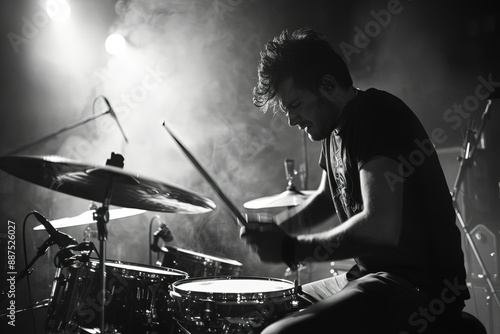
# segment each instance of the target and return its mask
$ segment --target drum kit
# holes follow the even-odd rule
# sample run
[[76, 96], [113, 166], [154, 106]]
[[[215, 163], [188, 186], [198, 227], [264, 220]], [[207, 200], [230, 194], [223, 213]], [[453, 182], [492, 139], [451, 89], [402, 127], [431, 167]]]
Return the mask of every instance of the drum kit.
[[[87, 164], [57, 156], [0, 156], [0, 169], [16, 177], [48, 189], [103, 204], [78, 216], [49, 221], [36, 211], [32, 212], [41, 224], [34, 230], [46, 230], [51, 237], [39, 248], [36, 258], [16, 277], [16, 283], [27, 275], [32, 264], [54, 243], [60, 248], [56, 255], [56, 268], [50, 295], [44, 303], [30, 308], [47, 307], [45, 322], [45, 333], [182, 333], [186, 334], [217, 333], [258, 333], [268, 325], [313, 303], [313, 299], [302, 292], [299, 283], [281, 278], [242, 276], [243, 266], [240, 262], [166, 245], [159, 248], [158, 261], [153, 265], [111, 260], [106, 257], [107, 224], [110, 220], [132, 216], [148, 211], [187, 214], [205, 213], [215, 209], [216, 205], [211, 199], [184, 188], [124, 171], [122, 155], [112, 153], [105, 166]], [[251, 208], [262, 208], [297, 205], [307, 198], [307, 194], [288, 188], [286, 193], [249, 202], [245, 205]], [[88, 241], [80, 242], [57, 229], [91, 223], [97, 223], [99, 247]], [[180, 146], [236, 216], [240, 225], [247, 223], [242, 215], [226, 197], [217, 185], [182, 145], [179, 141]], [[111, 204], [122, 209], [109, 210]]]

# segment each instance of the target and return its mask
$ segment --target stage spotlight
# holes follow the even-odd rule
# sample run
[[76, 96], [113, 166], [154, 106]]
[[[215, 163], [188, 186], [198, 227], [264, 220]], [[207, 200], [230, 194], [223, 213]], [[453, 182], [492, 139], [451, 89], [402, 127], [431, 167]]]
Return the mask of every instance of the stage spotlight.
[[52, 20], [60, 22], [65, 21], [69, 18], [71, 11], [70, 5], [69, 4], [67, 0], [48, 0], [46, 4], [46, 10], [48, 15]]
[[120, 34], [114, 33], [115, 34], [110, 34], [106, 40], [105, 45], [106, 50], [109, 54], [113, 55], [117, 55], [121, 53], [125, 48], [127, 43], [125, 38]]

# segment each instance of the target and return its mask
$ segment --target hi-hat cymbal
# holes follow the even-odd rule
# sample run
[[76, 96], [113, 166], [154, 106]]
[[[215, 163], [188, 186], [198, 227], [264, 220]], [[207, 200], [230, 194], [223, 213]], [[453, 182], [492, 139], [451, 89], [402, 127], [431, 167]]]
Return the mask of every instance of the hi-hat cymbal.
[[108, 185], [113, 180], [112, 194], [109, 200], [109, 205], [152, 211], [191, 214], [210, 212], [217, 207], [212, 200], [176, 185], [168, 184], [127, 172], [120, 168], [112, 166], [103, 166], [91, 165], [57, 156], [5, 156], [0, 158], [0, 169], [19, 178], [43, 187], [63, 193], [92, 201], [102, 203], [106, 200]]
[[280, 194], [262, 197], [247, 202], [242, 205], [248, 209], [260, 209], [269, 208], [286, 207], [290, 207], [298, 205], [305, 201], [314, 191], [312, 190], [305, 190], [301, 191], [291, 188], [293, 189], [288, 189]]
[[[83, 225], [87, 225], [95, 222], [93, 216], [95, 210], [89, 210], [84, 212], [77, 216], [71, 217], [67, 217], [49, 221], [54, 228], [61, 228], [78, 226]], [[116, 209], [109, 210], [109, 221], [128, 217], [146, 212], [145, 210], [124, 208]], [[45, 227], [41, 224], [34, 227], [33, 230], [45, 230]]]

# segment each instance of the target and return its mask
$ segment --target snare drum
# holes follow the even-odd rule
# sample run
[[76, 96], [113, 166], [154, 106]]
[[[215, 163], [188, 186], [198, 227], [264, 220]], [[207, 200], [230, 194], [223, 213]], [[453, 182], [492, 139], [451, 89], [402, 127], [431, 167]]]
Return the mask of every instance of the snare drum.
[[[169, 294], [171, 284], [177, 280], [186, 279], [188, 274], [179, 270], [118, 261], [106, 260], [106, 293], [105, 320], [107, 327], [111, 332], [128, 333], [144, 333], [161, 328], [173, 328], [174, 321], [168, 309], [171, 298]], [[100, 329], [102, 299], [103, 295], [101, 281], [100, 260], [92, 259], [86, 263], [78, 263], [62, 268], [57, 268], [47, 311], [46, 326], [46, 333], [81, 333], [88, 329]]]
[[192, 251], [171, 246], [162, 246], [157, 264], [163, 267], [172, 268], [187, 272], [190, 277], [224, 276], [239, 276], [242, 270], [243, 266], [240, 262], [234, 260], [212, 256]]
[[180, 329], [187, 333], [195, 334], [218, 333], [224, 334], [235, 333], [258, 333], [270, 324], [293, 312], [298, 311], [313, 302], [297, 293], [294, 282], [280, 279], [261, 277], [215, 277], [211, 278], [190, 278], [177, 281], [172, 284], [170, 294], [173, 299], [172, 311], [174, 319], [178, 322]]

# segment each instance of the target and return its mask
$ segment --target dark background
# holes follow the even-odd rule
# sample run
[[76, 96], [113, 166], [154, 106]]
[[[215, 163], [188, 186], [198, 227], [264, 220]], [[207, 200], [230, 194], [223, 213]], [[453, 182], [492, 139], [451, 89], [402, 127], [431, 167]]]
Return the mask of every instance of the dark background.
[[[8, 154], [25, 145], [30, 147], [15, 153], [30, 155], [58, 155], [91, 164], [103, 165], [113, 151], [125, 157], [125, 170], [187, 188], [214, 200], [218, 206], [213, 212], [197, 215], [151, 212], [109, 222], [108, 258], [148, 265], [150, 228], [158, 228], [157, 216], [168, 225], [174, 236], [172, 245], [218, 257], [236, 260], [243, 264], [243, 274], [283, 278], [286, 267], [263, 264], [240, 241], [234, 218], [204, 179], [186, 158], [160, 125], [164, 120], [241, 210], [246, 201], [283, 192], [286, 186], [283, 160], [292, 158], [299, 173], [293, 181], [299, 189], [314, 189], [319, 183], [320, 171], [317, 166], [319, 143], [305, 142], [301, 132], [287, 127], [284, 117], [263, 114], [251, 104], [251, 90], [255, 83], [259, 52], [264, 44], [283, 30], [309, 26], [323, 32], [345, 58], [358, 88], [378, 87], [399, 96], [413, 109], [429, 132], [443, 131], [443, 139], [434, 143], [439, 152], [451, 191], [456, 179], [464, 136], [468, 129], [478, 129], [486, 106], [485, 80], [500, 86], [499, 66], [500, 46], [498, 12], [491, 1], [360, 1], [210, 0], [136, 1], [70, 0], [71, 16], [65, 23], [48, 19], [43, 1], [2, 1], [1, 24], [0, 154]], [[466, 177], [459, 196], [464, 218], [488, 264], [490, 274], [498, 284], [499, 203], [499, 141], [500, 109], [498, 99], [493, 99], [481, 144], [472, 167], [465, 170]], [[44, 231], [32, 231], [38, 222], [31, 216], [22, 224], [29, 211], [37, 210], [51, 220], [75, 216], [89, 209], [89, 201], [36, 186], [0, 171], [0, 213], [3, 253], [0, 264], [4, 264], [7, 226], [9, 219], [16, 224], [17, 270], [24, 268], [24, 245], [30, 260], [47, 235]], [[464, 238], [464, 247], [473, 296], [466, 308], [482, 319], [492, 334], [498, 334], [498, 323], [493, 323], [493, 314], [499, 314], [485, 292], [485, 281], [477, 276], [477, 265]], [[33, 303], [48, 298], [54, 277], [55, 246], [36, 263], [30, 279]], [[105, 109], [97, 96], [106, 96], [116, 112], [130, 142], [125, 142], [115, 122], [107, 115], [34, 145], [29, 144]], [[46, 308], [35, 310], [35, 327], [29, 311], [17, 314], [16, 331], [23, 333], [42, 333]], [[127, 51], [117, 56], [107, 54], [104, 47], [105, 38], [112, 32], [122, 33], [129, 41]], [[30, 304], [24, 279], [17, 286], [16, 303], [19, 307]], [[63, 229], [81, 242], [86, 224]], [[327, 264], [313, 272], [308, 272], [305, 280], [328, 275], [331, 265]], [[463, 105], [463, 115], [452, 110]]]

